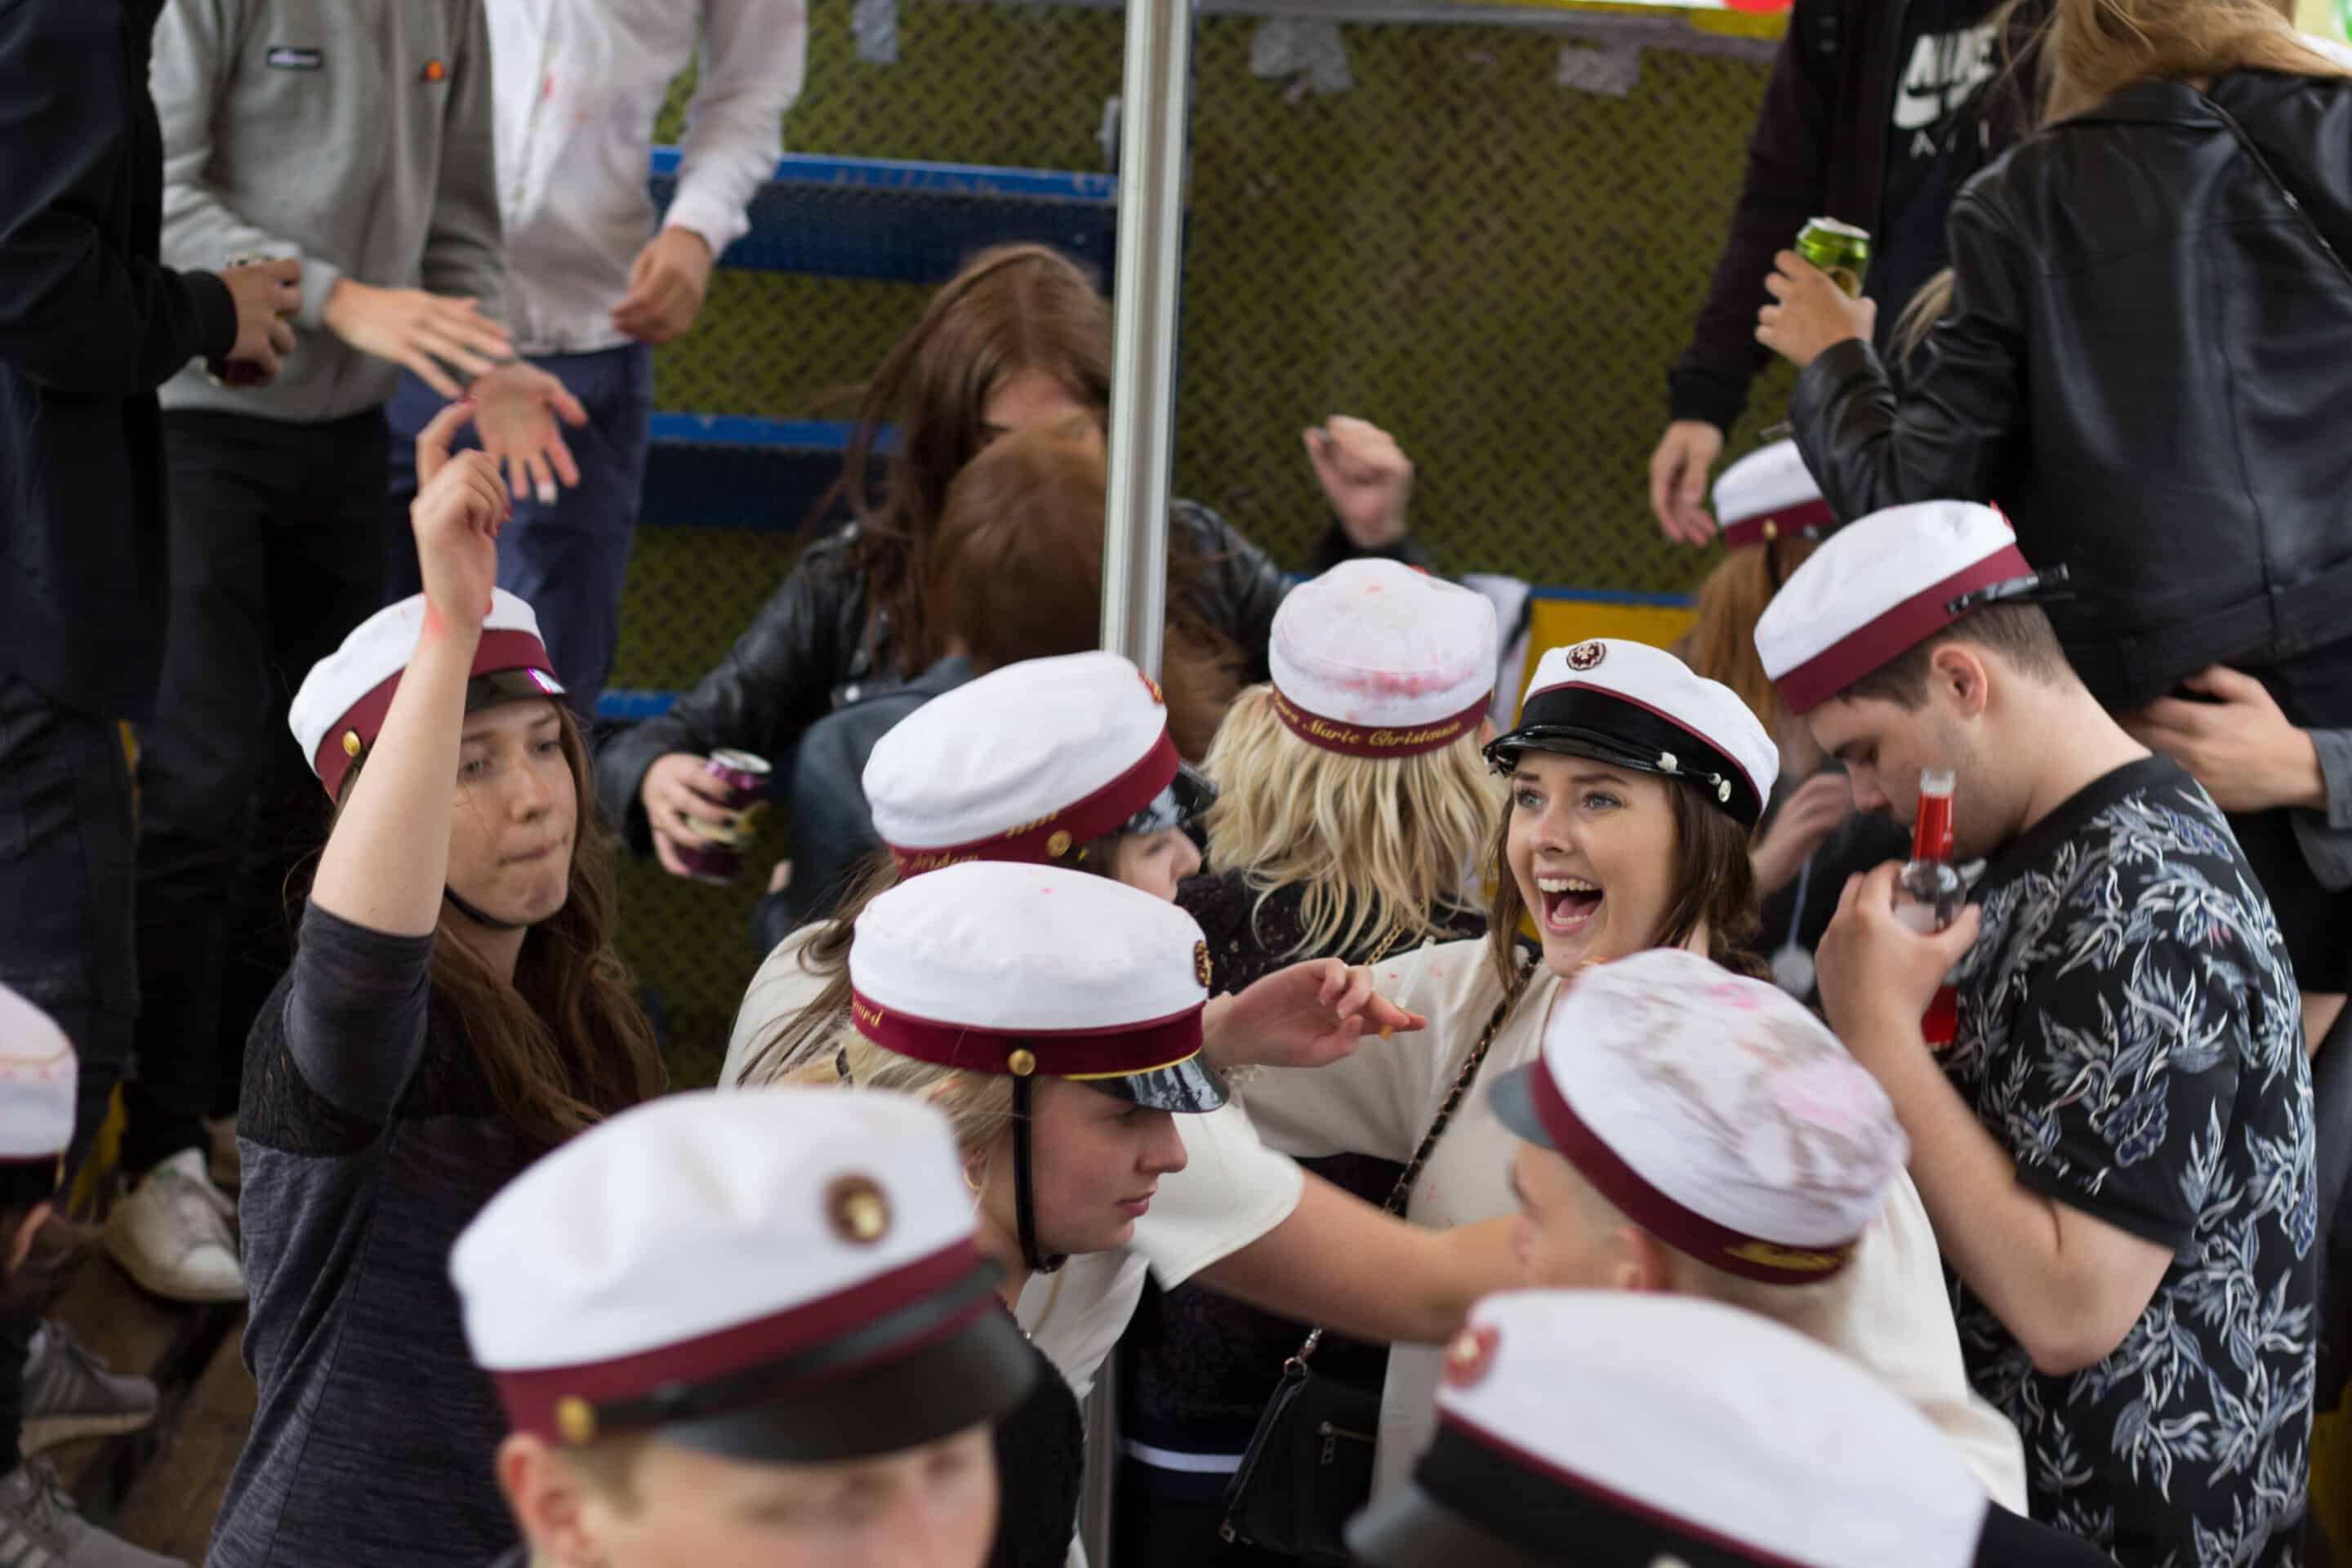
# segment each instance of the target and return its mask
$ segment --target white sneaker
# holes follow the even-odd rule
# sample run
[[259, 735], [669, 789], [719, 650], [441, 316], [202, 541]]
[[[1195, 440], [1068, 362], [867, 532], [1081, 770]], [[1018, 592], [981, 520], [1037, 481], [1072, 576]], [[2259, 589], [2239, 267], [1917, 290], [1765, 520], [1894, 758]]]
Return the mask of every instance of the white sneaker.
[[242, 1300], [247, 1292], [231, 1229], [236, 1205], [210, 1183], [205, 1151], [192, 1147], [154, 1166], [114, 1207], [105, 1225], [105, 1249], [144, 1289], [171, 1300], [197, 1302]]

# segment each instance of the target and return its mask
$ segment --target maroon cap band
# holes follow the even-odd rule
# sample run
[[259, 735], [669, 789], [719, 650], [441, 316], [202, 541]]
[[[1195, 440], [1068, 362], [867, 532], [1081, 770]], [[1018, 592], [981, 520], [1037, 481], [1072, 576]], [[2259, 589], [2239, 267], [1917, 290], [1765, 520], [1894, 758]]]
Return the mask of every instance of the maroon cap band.
[[1774, 684], [1792, 714], [1804, 715], [1957, 620], [1948, 606], [1951, 600], [1981, 588], [2034, 574], [2017, 546], [2011, 543], [1896, 604], [1821, 652], [1778, 677]]
[[1474, 731], [1487, 713], [1491, 691], [1457, 715], [1422, 725], [1374, 728], [1349, 724], [1304, 711], [1276, 687], [1271, 689], [1273, 706], [1284, 725], [1309, 744], [1336, 753], [1362, 757], [1394, 758], [1437, 751]]
[[1723, 542], [1728, 551], [1772, 542], [1777, 539], [1802, 535], [1817, 536], [1834, 528], [1835, 519], [1826, 500], [1816, 500], [1725, 524], [1720, 531]]
[[[562, 1442], [557, 1406], [572, 1400], [593, 1405], [637, 1398], [669, 1384], [692, 1386], [748, 1371], [824, 1343], [882, 1316], [942, 1291], [984, 1265], [970, 1237], [961, 1237], [938, 1251], [843, 1290], [772, 1315], [676, 1343], [606, 1361], [563, 1367], [491, 1372], [513, 1430]], [[968, 1312], [919, 1340], [881, 1349], [865, 1365], [906, 1354], [997, 1304], [985, 1291]], [[844, 1375], [856, 1368], [845, 1365], [828, 1375]]]
[[[404, 666], [369, 691], [326, 730], [313, 759], [314, 769], [331, 797], [338, 797], [347, 773], [374, 742], [404, 672]], [[479, 638], [468, 678], [512, 670], [548, 670], [553, 668], [541, 637], [528, 631], [509, 628], [485, 630]], [[355, 745], [346, 737], [356, 737]]]
[[1111, 1028], [1090, 1030], [1001, 1030], [922, 1019], [886, 1007], [853, 989], [852, 1002], [854, 1025], [863, 1037], [897, 1054], [942, 1067], [998, 1076], [1045, 1076], [1077, 1079], [1129, 1077], [1174, 1067], [1199, 1055], [1202, 1037], [1202, 1004], [1166, 1017]]
[[1112, 832], [1152, 802], [1175, 779], [1181, 760], [1164, 725], [1158, 742], [1137, 763], [1106, 784], [1068, 805], [996, 836], [953, 846], [924, 848], [887, 844], [902, 879], [970, 861], [1052, 862], [1076, 846]]
[[1859, 1237], [1830, 1247], [1795, 1247], [1737, 1231], [1696, 1213], [1661, 1192], [1631, 1167], [1577, 1116], [1559, 1092], [1545, 1062], [1538, 1057], [1528, 1077], [1532, 1103], [1554, 1146], [1603, 1197], [1657, 1237], [1700, 1262], [1738, 1277], [1768, 1284], [1799, 1286], [1820, 1283], [1836, 1276], [1850, 1262]]

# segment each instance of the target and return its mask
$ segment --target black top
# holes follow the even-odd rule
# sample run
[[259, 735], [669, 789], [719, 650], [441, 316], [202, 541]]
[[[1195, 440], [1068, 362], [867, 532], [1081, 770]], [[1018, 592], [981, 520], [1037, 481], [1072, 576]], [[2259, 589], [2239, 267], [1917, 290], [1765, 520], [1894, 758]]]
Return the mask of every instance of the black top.
[[7, 105], [7, 135], [0, 140], [0, 676], [19, 676], [58, 702], [104, 716], [143, 717], [152, 701], [161, 668], [166, 600], [164, 473], [156, 387], [197, 356], [226, 353], [236, 342], [235, 308], [226, 286], [211, 273], [178, 273], [160, 266], [162, 139], [147, 81], [158, 0], [23, 0], [0, 7], [0, 102]]
[[1945, 217], [1961, 185], [1987, 163], [1995, 150], [1993, 121], [1983, 113], [1984, 89], [2004, 68], [1993, 0], [1912, 0], [1903, 10], [1902, 68], [1889, 117], [1880, 223], [1868, 278], [1868, 294], [1881, 303], [1883, 342], [1909, 299], [1946, 263]]
[[[1242, 1451], [1289, 1356], [1295, 1352], [1308, 1328], [1190, 1284], [1169, 1291], [1149, 1290], [1130, 1326], [1129, 1437], [1177, 1452], [1235, 1455]], [[1237, 993], [1287, 964], [1326, 955], [1366, 963], [1374, 953], [1292, 952], [1304, 934], [1298, 919], [1305, 889], [1293, 884], [1270, 893], [1262, 907], [1239, 874], [1188, 878], [1179, 888], [1178, 903], [1200, 923], [1210, 948], [1214, 994]], [[1299, 1161], [1302, 1167], [1377, 1205], [1386, 1199], [1402, 1168], [1397, 1163], [1357, 1154]], [[1387, 1348], [1327, 1334], [1314, 1359], [1318, 1373], [1378, 1390], [1385, 1373]], [[1486, 931], [1483, 916], [1463, 908], [1444, 913], [1440, 941], [1475, 938]]]
[[[2343, 605], [2352, 600], [2352, 442], [2311, 435], [2352, 427], [2352, 376], [2315, 345], [2352, 340], [2352, 80], [2242, 71], [2216, 78], [2209, 96], [2182, 81], [2142, 82], [2029, 140], [1969, 184], [1948, 213], [1955, 300], [1914, 362], [1899, 400], [1868, 345], [1843, 342], [1820, 355], [1797, 377], [1790, 413], [1805, 460], [1836, 514], [1852, 519], [1905, 502], [1958, 499], [1999, 503], [2034, 567], [2069, 566], [2074, 599], [2049, 607], [2076, 671], [2110, 709], [2141, 705], [2210, 663], [2253, 668], [2299, 658], [2346, 636]], [[2309, 729], [2352, 724], [2352, 693], [2340, 684], [2291, 721]]]
[[[725, 658], [665, 714], [617, 734], [601, 748], [597, 763], [600, 797], [632, 850], [649, 854], [652, 840], [638, 793], [646, 772], [662, 754], [732, 748], [751, 751], [783, 769], [805, 730], [827, 712], [904, 684], [887, 613], [869, 619], [865, 576], [853, 563], [854, 523], [812, 544]], [[1216, 513], [1193, 502], [1177, 500], [1171, 506], [1171, 552], [1193, 564], [1192, 611], [1241, 651], [1252, 680], [1267, 679], [1266, 650], [1274, 613], [1290, 584], [1281, 568]], [[1382, 552], [1358, 552], [1335, 521], [1318, 542], [1312, 573], [1364, 552], [1426, 566], [1429, 557], [1410, 535]]]
[[[1806, 221], [1823, 215], [1870, 229], [1881, 250], [1868, 275], [1865, 292], [1880, 302], [1881, 337], [1891, 333], [1904, 300], [1891, 288], [1915, 288], [1945, 262], [1940, 228], [1917, 221], [1929, 216], [1924, 186], [1909, 169], [1890, 167], [1891, 140], [1903, 98], [1920, 39], [1961, 25], [1944, 16], [1942, 0], [1795, 0], [1749, 146], [1740, 196], [1690, 345], [1669, 376], [1670, 417], [1707, 421], [1727, 431], [1744, 410], [1751, 380], [1772, 357], [1753, 337], [1775, 253], [1790, 247]], [[2029, 120], [2021, 96], [2007, 89], [1984, 116], [1990, 135], [1979, 151], [1987, 157], [2007, 146]], [[2047, 0], [2032, 0], [2019, 14], [2015, 26], [2021, 37], [2045, 11]], [[1969, 139], [1956, 141], [1955, 155], [1965, 155]], [[1914, 10], [1935, 13], [1914, 22]]]
[[310, 906], [292, 969], [259, 1013], [247, 1046], [240, 1108], [242, 1258], [251, 1295], [243, 1356], [258, 1386], [257, 1415], [219, 1511], [207, 1562], [211, 1568], [476, 1568], [513, 1544], [518, 1532], [494, 1479], [494, 1454], [508, 1427], [490, 1380], [472, 1363], [447, 1264], [454, 1240], [487, 1202], [534, 1156], [502, 1116], [455, 1018], [433, 997], [427, 974], [434, 937], [394, 937], [367, 930]]
[[2126, 1568], [2202, 1562], [2282, 1568], [2297, 1562], [2313, 1408], [2315, 1215], [2311, 1096], [2297, 994], [2271, 910], [2216, 808], [2171, 761], [2151, 757], [2097, 780], [1995, 855], [1977, 889], [1983, 932], [1953, 975], [1959, 993], [1958, 1037], [1942, 1063], [1954, 1086], [2015, 1161], [2019, 1184], [2176, 1253], [2140, 1320], [2105, 1362], [2072, 1376], [2042, 1376], [1990, 1307], [1962, 1285], [1954, 1309], [1973, 1383], [2023, 1435], [2032, 1515], [2107, 1548]]
[[999, 1531], [988, 1568], [1063, 1568], [1075, 1533], [1085, 1465], [1083, 1421], [1076, 1396], [1056, 1368], [1032, 1345], [1029, 1350], [1038, 1363], [1038, 1375], [1029, 1397], [997, 1426], [994, 1436], [1000, 1498]]

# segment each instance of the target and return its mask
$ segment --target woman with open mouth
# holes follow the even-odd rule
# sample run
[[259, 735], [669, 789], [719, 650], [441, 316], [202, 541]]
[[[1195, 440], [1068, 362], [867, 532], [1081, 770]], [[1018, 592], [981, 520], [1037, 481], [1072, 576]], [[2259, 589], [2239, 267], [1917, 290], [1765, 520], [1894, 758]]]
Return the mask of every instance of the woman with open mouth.
[[[1486, 748], [1510, 793], [1494, 827], [1486, 866], [1494, 883], [1486, 938], [1427, 947], [1374, 965], [1378, 991], [1431, 1021], [1426, 1034], [1369, 1040], [1349, 1058], [1319, 1069], [1269, 1068], [1245, 1084], [1242, 1098], [1265, 1141], [1300, 1158], [1349, 1152], [1403, 1163], [1451, 1106], [1405, 1208], [1408, 1219], [1435, 1227], [1475, 1224], [1515, 1210], [1509, 1171], [1515, 1139], [1489, 1108], [1483, 1083], [1536, 1058], [1550, 1005], [1583, 969], [1650, 948], [1683, 946], [1738, 973], [1762, 979], [1763, 968], [1745, 944], [1757, 927], [1749, 843], [1779, 770], [1776, 745], [1738, 695], [1654, 647], [1604, 638], [1547, 652], [1528, 687], [1518, 725]], [[1906, 1176], [1854, 1256], [1855, 1294], [1832, 1341], [1921, 1407], [1948, 1436], [1995, 1499], [2014, 1509], [2023, 1504], [2022, 1455], [2014, 1430], [1969, 1390], [1929, 1222]], [[1425, 1347], [1399, 1345], [1391, 1355], [1376, 1442], [1375, 1498], [1403, 1482], [1431, 1437], [1443, 1357]], [[1531, 926], [1540, 955], [1531, 959], [1522, 931]]]

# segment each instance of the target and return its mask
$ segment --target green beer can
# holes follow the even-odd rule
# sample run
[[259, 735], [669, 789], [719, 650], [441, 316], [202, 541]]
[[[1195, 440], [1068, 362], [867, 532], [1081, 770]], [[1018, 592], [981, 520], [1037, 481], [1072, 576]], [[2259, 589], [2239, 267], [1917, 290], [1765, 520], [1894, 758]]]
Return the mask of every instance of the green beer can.
[[1796, 239], [1795, 249], [1804, 258], [1831, 276], [1848, 295], [1859, 298], [1873, 250], [1869, 231], [1830, 217], [1815, 217], [1805, 225]]

